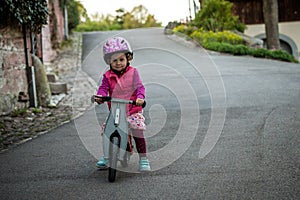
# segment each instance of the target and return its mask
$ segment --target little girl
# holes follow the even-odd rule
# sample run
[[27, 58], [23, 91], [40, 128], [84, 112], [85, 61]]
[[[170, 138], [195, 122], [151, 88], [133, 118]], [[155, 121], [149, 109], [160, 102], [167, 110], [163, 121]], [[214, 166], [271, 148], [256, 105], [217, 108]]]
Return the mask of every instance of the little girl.
[[[149, 162], [146, 156], [146, 143], [143, 131], [145, 130], [146, 126], [144, 122], [145, 119], [142, 113], [143, 113], [141, 105], [144, 103], [145, 93], [145, 88], [140, 77], [138, 72], [136, 68], [130, 66], [130, 62], [133, 58], [133, 53], [131, 49], [130, 45], [124, 38], [120, 37], [116, 37], [107, 40], [103, 47], [103, 53], [105, 62], [110, 65], [110, 69], [103, 75], [102, 84], [99, 86], [97, 94], [99, 96], [110, 96], [114, 98], [118, 98], [132, 100], [136, 100], [136, 105], [128, 104], [127, 107], [127, 120], [131, 129], [133, 137], [135, 141], [137, 150], [139, 154], [140, 159], [139, 163], [140, 171], [149, 171], [151, 170]], [[100, 168], [106, 168], [108, 161], [102, 156], [96, 165]], [[95, 101], [100, 104], [103, 103], [101, 98], [95, 97]], [[108, 104], [109, 108], [110, 110], [110, 104]]]

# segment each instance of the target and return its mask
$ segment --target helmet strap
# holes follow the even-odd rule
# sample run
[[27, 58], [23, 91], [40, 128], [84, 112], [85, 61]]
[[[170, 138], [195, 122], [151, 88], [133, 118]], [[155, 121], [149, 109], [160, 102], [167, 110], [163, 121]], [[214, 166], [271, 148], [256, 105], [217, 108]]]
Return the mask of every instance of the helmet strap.
[[129, 52], [125, 53], [125, 55], [127, 59], [128, 62], [132, 60], [133, 58], [133, 52]]

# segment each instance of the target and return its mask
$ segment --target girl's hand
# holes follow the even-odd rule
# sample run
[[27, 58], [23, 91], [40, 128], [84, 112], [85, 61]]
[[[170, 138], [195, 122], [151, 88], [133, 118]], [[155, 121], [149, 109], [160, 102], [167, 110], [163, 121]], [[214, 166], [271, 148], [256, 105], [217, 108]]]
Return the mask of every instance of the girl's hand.
[[144, 102], [144, 99], [137, 98], [136, 101], [136, 105], [138, 106], [142, 106]]
[[98, 96], [94, 96], [95, 103], [96, 101], [98, 104], [102, 104], [103, 102], [101, 96], [102, 95], [96, 95]]

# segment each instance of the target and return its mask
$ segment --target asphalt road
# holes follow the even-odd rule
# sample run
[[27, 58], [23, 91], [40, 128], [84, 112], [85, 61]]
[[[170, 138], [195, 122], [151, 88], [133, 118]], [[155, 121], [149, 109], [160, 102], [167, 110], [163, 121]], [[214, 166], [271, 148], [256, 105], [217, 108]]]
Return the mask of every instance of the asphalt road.
[[181, 199], [299, 199], [300, 195], [299, 173], [300, 137], [300, 65], [270, 60], [247, 57], [238, 57], [205, 51], [189, 42], [163, 34], [163, 29], [154, 29], [141, 29], [122, 32], [101, 32], [85, 34], [83, 38], [83, 56], [82, 69], [97, 82], [106, 68], [102, 58], [101, 45], [106, 38], [115, 35], [126, 37], [134, 50], [134, 58], [132, 65], [138, 68], [147, 90], [147, 105], [145, 115], [148, 126], [146, 132], [149, 158], [153, 169], [150, 173], [138, 173], [137, 156], [134, 155], [128, 168], [120, 168], [115, 184], [107, 181], [107, 171], [99, 171], [94, 166], [101, 153], [101, 139], [98, 129], [108, 113], [105, 106], [96, 106], [89, 110], [82, 116], [48, 133], [6, 152], [0, 154], [1, 186], [1, 199]]

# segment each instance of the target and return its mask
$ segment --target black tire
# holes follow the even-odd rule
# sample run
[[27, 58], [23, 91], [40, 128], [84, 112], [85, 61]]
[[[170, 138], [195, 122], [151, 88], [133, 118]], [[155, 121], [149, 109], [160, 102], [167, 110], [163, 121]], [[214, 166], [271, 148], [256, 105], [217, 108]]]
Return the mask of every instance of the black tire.
[[119, 150], [119, 138], [117, 137], [113, 137], [112, 139], [112, 143], [110, 148], [110, 152], [109, 167], [109, 174], [108, 178], [109, 182], [114, 182], [116, 177], [117, 165]]

